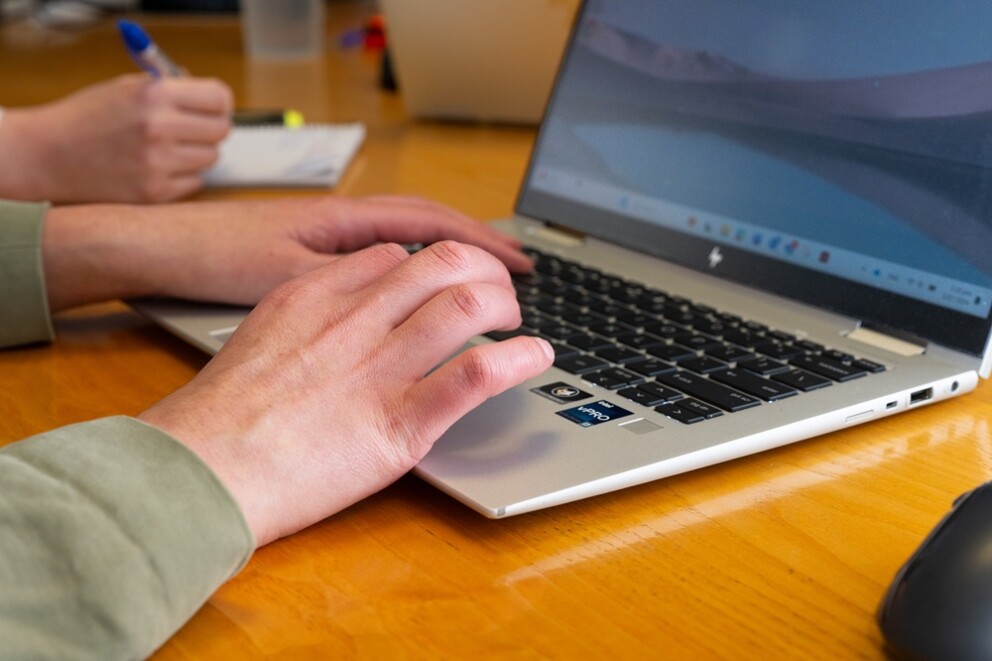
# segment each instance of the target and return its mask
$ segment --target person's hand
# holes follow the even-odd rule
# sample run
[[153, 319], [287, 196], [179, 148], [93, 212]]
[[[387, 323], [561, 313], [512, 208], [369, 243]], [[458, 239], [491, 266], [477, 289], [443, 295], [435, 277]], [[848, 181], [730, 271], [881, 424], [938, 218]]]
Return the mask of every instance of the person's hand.
[[218, 145], [230, 129], [234, 95], [224, 83], [215, 79], [179, 78], [154, 79], [140, 74], [122, 76], [84, 89], [58, 101], [43, 106], [6, 109], [0, 131], [0, 197], [23, 200], [46, 200], [58, 203], [83, 202], [162, 202], [186, 196], [202, 187], [202, 172], [218, 159]]
[[504, 262], [513, 271], [527, 271], [533, 264], [519, 249], [518, 242], [447, 206], [416, 197], [382, 196], [354, 199], [329, 195], [253, 201], [197, 202], [153, 206], [91, 205], [50, 208], [45, 222], [42, 251], [50, 307], [54, 311], [103, 300], [154, 295], [252, 306], [275, 286], [356, 250], [381, 242], [430, 243], [449, 238], [482, 247]]
[[486, 399], [547, 369], [554, 359], [551, 347], [541, 338], [525, 337], [473, 347], [431, 372], [433, 368], [458, 350], [469, 337], [494, 329], [517, 327], [521, 315], [506, 268], [483, 250], [453, 242], [440, 242], [410, 257], [398, 244], [383, 244], [346, 257], [279, 287], [260, 303], [210, 363], [186, 386], [139, 415], [140, 419], [173, 435], [205, 460], [238, 501], [260, 545], [310, 525], [385, 487], [413, 467], [452, 423]]

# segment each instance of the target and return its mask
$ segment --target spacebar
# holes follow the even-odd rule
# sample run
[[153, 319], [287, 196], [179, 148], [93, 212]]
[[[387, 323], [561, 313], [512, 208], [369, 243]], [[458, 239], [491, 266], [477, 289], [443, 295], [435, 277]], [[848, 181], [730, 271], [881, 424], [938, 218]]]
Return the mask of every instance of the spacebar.
[[689, 395], [719, 407], [727, 411], [733, 412], [759, 405], [761, 400], [685, 371], [670, 373], [657, 376], [658, 381], [677, 389]]

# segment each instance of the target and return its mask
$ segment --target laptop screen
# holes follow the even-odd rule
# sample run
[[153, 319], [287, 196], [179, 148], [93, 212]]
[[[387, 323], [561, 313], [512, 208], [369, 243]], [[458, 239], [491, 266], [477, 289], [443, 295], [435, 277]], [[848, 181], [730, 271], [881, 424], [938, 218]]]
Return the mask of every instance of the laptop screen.
[[890, 331], [896, 329], [979, 356], [986, 346], [992, 300], [992, 6], [987, 0], [892, 0], [821, 2], [806, 0], [705, 0], [634, 3], [618, 0], [589, 0], [582, 9], [539, 135], [518, 204], [518, 212], [678, 262], [861, 319], [865, 324]]

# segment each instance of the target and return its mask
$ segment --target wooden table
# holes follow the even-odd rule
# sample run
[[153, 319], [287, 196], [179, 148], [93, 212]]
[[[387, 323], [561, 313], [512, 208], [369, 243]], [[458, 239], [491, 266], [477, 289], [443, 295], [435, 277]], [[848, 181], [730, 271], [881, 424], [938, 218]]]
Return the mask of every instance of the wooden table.
[[[565, 506], [500, 521], [486, 520], [412, 476], [308, 530], [259, 550], [244, 572], [223, 587], [155, 657], [161, 659], [276, 658], [600, 658], [883, 658], [873, 612], [896, 570], [959, 494], [992, 476], [992, 389], [987, 384], [963, 398], [715, 467]], [[378, 55], [331, 46], [325, 58], [308, 64], [267, 64], [244, 60], [236, 18], [150, 18], [144, 23], [170, 54], [196, 74], [218, 76], [232, 84], [240, 106], [295, 106], [312, 121], [363, 120], [369, 127], [369, 141], [336, 192], [349, 195], [394, 192], [425, 194], [484, 218], [509, 214], [534, 135], [530, 129], [425, 123], [406, 118], [400, 97], [377, 90]], [[0, 444], [70, 422], [117, 413], [134, 414], [190, 379], [207, 358], [144, 321], [121, 303], [109, 303], [60, 315], [56, 344], [0, 352]], [[0, 28], [0, 105], [38, 103], [132, 68], [110, 23], [86, 31], [50, 33], [13, 25]], [[375, 11], [369, 2], [334, 2], [328, 4], [331, 40]], [[234, 194], [213, 192], [200, 197], [219, 198]]]

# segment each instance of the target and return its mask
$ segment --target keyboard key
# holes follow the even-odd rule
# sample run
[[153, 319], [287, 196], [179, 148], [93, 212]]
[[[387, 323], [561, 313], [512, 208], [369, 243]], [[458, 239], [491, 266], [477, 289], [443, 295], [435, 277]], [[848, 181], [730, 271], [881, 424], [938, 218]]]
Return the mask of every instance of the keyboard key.
[[651, 394], [645, 392], [639, 388], [625, 388], [622, 390], [618, 390], [617, 394], [633, 402], [635, 402], [643, 406], [655, 406], [659, 404]]
[[723, 333], [728, 332], [729, 328], [722, 322], [716, 319], [708, 317], [703, 317], [696, 320], [693, 324], [694, 329], [704, 334], [716, 337], [721, 337]]
[[876, 373], [884, 372], [886, 369], [884, 365], [878, 363], [864, 358], [853, 360], [852, 366], [859, 369], [862, 369], [869, 372]]
[[752, 348], [756, 351], [777, 360], [788, 360], [803, 353], [802, 349], [790, 344], [784, 344], [774, 341], [766, 341], [755, 344]]
[[794, 343], [806, 352], [817, 353], [824, 351], [824, 346], [815, 342], [808, 340], [801, 340]]
[[582, 378], [587, 381], [598, 386], [609, 389], [614, 390], [639, 383], [644, 380], [641, 376], [625, 370], [617, 368], [612, 368], [600, 371], [586, 374], [584, 374]]
[[763, 339], [763, 336], [738, 328], [739, 329], [726, 332], [723, 336], [724, 340], [743, 347], [751, 348]]
[[675, 366], [670, 363], [654, 358], [647, 358], [642, 360], [632, 362], [625, 364], [625, 368], [646, 376], [655, 376], [663, 373], [675, 371]]
[[660, 323], [657, 317], [636, 310], [628, 309], [623, 309], [614, 315], [617, 321], [624, 323], [632, 327], [639, 328], [644, 328], [650, 324], [656, 324]]
[[557, 323], [543, 325], [537, 329], [541, 335], [559, 340], [567, 341], [571, 338], [583, 334], [580, 330], [567, 324]]
[[643, 358], [643, 354], [626, 347], [615, 345], [610, 346], [597, 349], [594, 353], [601, 358], [614, 363], [622, 364]]
[[580, 327], [587, 327], [596, 324], [606, 323], [608, 319], [594, 312], [584, 312], [578, 310], [565, 313], [561, 315], [563, 320], [573, 325]]
[[853, 366], [839, 363], [817, 355], [803, 355], [790, 360], [791, 364], [795, 366], [829, 378], [839, 382], [843, 382], [864, 376], [866, 371]]
[[644, 327], [645, 331], [653, 335], [664, 338], [669, 339], [685, 331], [684, 327], [665, 322], [667, 323], [660, 323], [647, 325]]
[[822, 351], [822, 357], [832, 361], [845, 364], [849, 364], [854, 360], [854, 356], [848, 353], [832, 349]]
[[766, 357], [757, 357], [752, 360], [744, 360], [738, 361], [738, 366], [764, 376], [788, 370], [788, 366], [783, 363], [776, 361]]
[[606, 317], [614, 317], [623, 312], [630, 309], [616, 304], [608, 300], [594, 297], [585, 304], [589, 309]]
[[758, 322], [751, 320], [745, 320], [741, 325], [742, 329], [750, 331], [756, 333], [763, 333], [768, 330], [767, 326]]
[[690, 398], [688, 398], [672, 403], [656, 406], [655, 411], [670, 418], [674, 419], [685, 424], [694, 424], [723, 414], [719, 409]]
[[734, 412], [760, 405], [760, 401], [756, 398], [697, 375], [684, 371], [677, 371], [674, 373], [661, 375], [657, 378], [659, 382], [679, 390], [687, 394], [728, 411]]
[[771, 378], [804, 392], [808, 392], [814, 390], [832, 385], [832, 381], [826, 378], [798, 369], [794, 369], [787, 372], [773, 374]]
[[767, 401], [775, 401], [798, 394], [796, 390], [783, 384], [759, 376], [746, 370], [734, 369], [728, 369], [713, 374], [710, 378]]
[[636, 387], [656, 398], [655, 404], [659, 404], [663, 402], [672, 402], [684, 398], [684, 395], [680, 392], [656, 382], [647, 382]]
[[613, 344], [609, 339], [589, 333], [584, 333], [568, 338], [568, 343], [581, 349], [587, 351], [594, 351], [597, 349], [612, 346]]
[[756, 357], [744, 348], [729, 344], [724, 344], [708, 349], [705, 353], [712, 357], [727, 363], [735, 362]]
[[608, 363], [596, 357], [584, 354], [560, 357], [555, 359], [554, 364], [557, 367], [573, 374], [583, 374], [608, 367]]
[[563, 357], [576, 355], [580, 353], [578, 349], [570, 345], [558, 342], [552, 342], [551, 344], [554, 350], [556, 360]]
[[669, 362], [676, 362], [681, 359], [685, 359], [694, 356], [695, 352], [685, 347], [675, 344], [667, 344], [654, 346], [647, 348], [647, 352], [656, 357]]
[[619, 339], [625, 336], [636, 334], [637, 330], [634, 328], [622, 323], [611, 323], [607, 322], [589, 326], [589, 330], [595, 333], [615, 339]]
[[700, 374], [707, 374], [728, 368], [727, 364], [712, 358], [705, 356], [696, 356], [691, 358], [686, 359], [679, 362], [679, 366]]
[[642, 350], [665, 343], [663, 339], [649, 334], [637, 334], [619, 338], [624, 344], [634, 349]]
[[550, 303], [543, 303], [537, 306], [535, 311], [541, 313], [547, 317], [564, 317], [570, 314], [581, 313], [581, 308], [570, 303], [554, 301]]
[[711, 348], [715, 348], [723, 344], [720, 340], [700, 334], [688, 332], [684, 332], [676, 335], [671, 339], [675, 342], [691, 349], [705, 351]]
[[620, 390], [616, 393], [621, 396], [644, 406], [656, 406], [665, 402], [669, 401], [652, 393], [644, 390], [639, 387], [633, 387]]
[[774, 330], [770, 330], [765, 333], [766, 336], [775, 341], [785, 344], [792, 343], [798, 339], [793, 335], [782, 331]]

